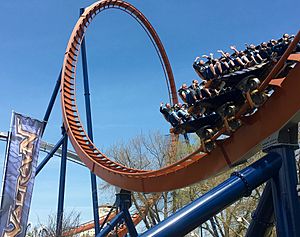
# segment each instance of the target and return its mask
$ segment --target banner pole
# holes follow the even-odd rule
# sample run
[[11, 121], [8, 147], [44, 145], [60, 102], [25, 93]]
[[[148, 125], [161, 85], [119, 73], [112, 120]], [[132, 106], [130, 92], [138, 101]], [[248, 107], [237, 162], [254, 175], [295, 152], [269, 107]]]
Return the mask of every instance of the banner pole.
[[4, 189], [5, 180], [5, 176], [7, 168], [8, 153], [10, 144], [11, 137], [11, 133], [13, 125], [13, 120], [15, 112], [13, 110], [12, 113], [10, 124], [10, 128], [9, 130], [7, 139], [6, 144], [5, 156], [3, 168], [3, 172], [1, 188], [0, 202], [0, 212], [1, 214], [2, 206], [2, 201]]

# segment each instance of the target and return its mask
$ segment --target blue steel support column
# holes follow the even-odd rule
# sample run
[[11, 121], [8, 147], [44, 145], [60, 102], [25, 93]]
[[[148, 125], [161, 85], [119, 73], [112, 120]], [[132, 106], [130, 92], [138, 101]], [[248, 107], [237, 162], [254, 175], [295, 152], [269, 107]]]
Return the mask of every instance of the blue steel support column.
[[62, 144], [63, 142], [65, 137], [67, 136], [66, 133], [62, 136], [62, 137], [47, 155], [44, 159], [38, 166], [36, 170], [35, 176], [39, 175], [38, 174], [47, 163], [50, 159], [52, 157]]
[[102, 221], [102, 225], [100, 227], [100, 232], [101, 230], [107, 222], [107, 221], [109, 217], [113, 211], [114, 208], [115, 210], [115, 206], [116, 204], [115, 202], [106, 216], [103, 222]]
[[120, 210], [122, 213], [123, 211], [125, 223], [127, 227], [129, 233], [131, 237], [135, 237], [138, 236], [135, 226], [131, 218], [131, 216], [128, 210], [131, 206], [132, 205], [131, 196], [131, 192], [123, 189], [122, 188], [118, 194], [116, 194], [117, 199], [116, 200], [117, 207], [118, 205]]
[[[87, 128], [87, 132], [89, 137], [93, 142], [92, 118], [91, 113], [90, 95], [89, 88], [88, 74], [87, 65], [86, 49], [85, 42], [85, 38], [83, 38], [81, 46], [82, 64], [83, 72], [84, 88], [85, 104], [86, 110]], [[91, 172], [91, 187], [92, 191], [93, 211], [94, 217], [95, 235], [99, 234], [100, 229], [99, 220], [98, 203], [97, 186], [96, 175]], [[80, 15], [84, 12], [84, 8], [80, 8]]]
[[127, 226], [128, 232], [130, 235], [130, 237], [137, 237], [138, 235], [138, 234], [136, 230], [135, 226], [131, 218], [131, 216], [128, 210], [126, 209], [125, 208], [122, 212], [124, 213], [124, 217], [126, 226]]
[[131, 206], [132, 205], [131, 196], [131, 192], [126, 190], [120, 189], [116, 195], [116, 200], [115, 205], [119, 208], [120, 212], [114, 217], [110, 223], [107, 223], [107, 226], [103, 228], [97, 236], [98, 237], [104, 237], [118, 225], [118, 224], [123, 223], [124, 220], [126, 225], [126, 226], [130, 235], [130, 237], [137, 237], [138, 235], [130, 214], [128, 210]]
[[61, 80], [61, 76], [62, 70], [61, 70], [59, 75], [53, 92], [51, 97], [46, 111], [43, 119], [44, 124], [43, 127], [43, 133], [44, 131], [46, 126], [49, 119], [51, 113], [57, 96], [59, 91]]
[[278, 174], [272, 180], [272, 188], [276, 225], [276, 232], [278, 237], [300, 237], [300, 226], [299, 222], [300, 218], [300, 201], [297, 192], [296, 188], [297, 184], [297, 173], [296, 169], [295, 156], [293, 147], [287, 145], [285, 146], [280, 146], [272, 149], [272, 152], [276, 152], [282, 156], [282, 166]]
[[267, 234], [271, 229], [272, 226], [273, 228], [274, 214], [273, 201], [271, 183], [272, 182], [268, 181], [255, 211], [252, 215], [252, 220], [245, 236], [246, 237], [262, 237], [267, 236]]
[[147, 231], [140, 236], [148, 237], [153, 236], [157, 237], [170, 236], [174, 237], [179, 236], [183, 236], [199, 226], [203, 223], [211, 218], [229, 205], [243, 196], [249, 195], [253, 189], [265, 182], [278, 172], [281, 165], [281, 157], [275, 153], [269, 153], [268, 155], [239, 172], [235, 172], [230, 178], [202, 196], [183, 208], [160, 223]]
[[108, 222], [106, 226], [102, 229], [100, 233], [95, 236], [97, 237], [106, 237], [109, 233], [110, 232], [115, 228], [117, 224], [121, 222], [124, 218], [124, 214], [122, 211], [118, 213], [111, 221], [112, 222]]
[[[59, 189], [58, 204], [57, 215], [56, 232], [56, 236], [61, 236], [62, 232], [62, 224], [63, 218], [64, 202], [65, 184], [66, 170], [67, 154], [67, 150], [68, 136], [64, 136], [64, 137], [62, 145], [62, 152], [61, 163], [60, 174]], [[66, 132], [64, 127], [62, 125], [62, 134], [65, 135]]]

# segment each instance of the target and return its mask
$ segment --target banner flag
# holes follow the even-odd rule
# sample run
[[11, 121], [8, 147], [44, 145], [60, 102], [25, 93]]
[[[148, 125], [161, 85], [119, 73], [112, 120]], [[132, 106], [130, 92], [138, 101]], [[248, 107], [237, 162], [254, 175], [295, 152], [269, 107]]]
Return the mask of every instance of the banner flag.
[[13, 113], [12, 120], [12, 126], [6, 156], [6, 164], [3, 182], [0, 215], [0, 237], [24, 237], [26, 233], [27, 224], [33, 188], [38, 156], [41, 137], [43, 127], [43, 123], [37, 120], [15, 113]]

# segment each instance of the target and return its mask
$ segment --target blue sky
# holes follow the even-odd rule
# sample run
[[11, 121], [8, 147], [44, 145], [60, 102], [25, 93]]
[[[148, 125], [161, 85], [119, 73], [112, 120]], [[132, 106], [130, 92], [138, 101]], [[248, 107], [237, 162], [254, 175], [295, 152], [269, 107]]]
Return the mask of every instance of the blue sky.
[[[114, 142], [124, 141], [140, 133], [159, 130], [167, 134], [169, 126], [165, 122], [158, 110], [159, 102], [168, 100], [167, 90], [162, 70], [154, 49], [145, 33], [137, 23], [125, 13], [115, 10], [108, 10], [98, 15], [88, 30], [86, 37], [91, 94], [95, 144], [104, 149]], [[192, 68], [192, 62], [196, 56], [215, 52], [219, 49], [227, 50], [232, 44], [240, 48], [246, 43], [258, 43], [273, 38], [279, 38], [284, 32], [296, 34], [299, 29], [299, 16], [300, 2], [295, 0], [286, 1], [280, 0], [256, 1], [210, 1], [190, 0], [186, 1], [170, 0], [146, 0], [142, 1], [130, 0], [132, 4], [142, 11], [155, 28], [165, 47], [172, 66], [177, 86], [185, 82], [189, 83], [197, 77]], [[77, 1], [65, 0], [39, 1], [35, 0], [23, 1], [0, 1], [0, 24], [1, 28], [0, 65], [1, 98], [0, 103], [0, 131], [8, 131], [12, 109], [13, 110], [42, 120], [59, 73], [68, 39], [78, 17], [80, 8], [90, 5], [93, 1]], [[54, 157], [36, 179], [30, 216], [30, 221], [36, 223], [38, 218], [43, 222], [49, 213], [56, 213], [59, 169], [59, 159]], [[67, 182], [65, 200], [66, 208], [79, 210], [82, 214], [82, 220], [86, 221], [92, 218], [90, 187], [90, 179], [88, 170], [80, 166], [68, 163]], [[58, 98], [43, 139], [54, 144], [60, 138], [61, 112]], [[84, 116], [81, 68], [79, 65], [77, 91], [81, 114]], [[99, 192], [99, 203], [113, 202], [111, 194]], [[4, 156], [4, 145], [2, 141], [0, 155], [1, 176]], [[40, 160], [45, 156], [41, 153]]]

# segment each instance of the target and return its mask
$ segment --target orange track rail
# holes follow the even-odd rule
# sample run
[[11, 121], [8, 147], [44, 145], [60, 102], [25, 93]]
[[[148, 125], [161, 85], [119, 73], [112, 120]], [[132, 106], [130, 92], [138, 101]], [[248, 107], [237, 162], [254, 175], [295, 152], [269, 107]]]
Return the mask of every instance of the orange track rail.
[[[139, 209], [139, 212], [137, 212], [131, 215], [132, 220], [135, 226], [139, 224], [143, 219], [146, 215], [150, 207], [158, 200], [159, 196], [160, 195], [157, 195], [149, 199], [145, 205]], [[66, 236], [78, 234], [92, 229], [94, 228], [94, 222], [92, 221], [87, 223], [86, 223], [79, 226], [69, 231], [65, 232], [64, 232], [63, 236]], [[117, 232], [118, 237], [120, 237], [125, 236], [128, 231], [126, 226], [127, 225], [123, 224], [118, 227]], [[116, 215], [116, 211], [115, 212], [114, 210], [108, 218], [107, 222], [110, 222]], [[102, 225], [106, 217], [107, 216], [100, 217], [99, 224]], [[112, 230], [108, 236], [115, 236], [115, 232], [114, 234]]]
[[[89, 222], [64, 233], [63, 232], [63, 236], [67, 236], [79, 234], [86, 231], [90, 230], [94, 228], [94, 222]], [[125, 225], [121, 225], [118, 229], [117, 231], [118, 237], [122, 237], [126, 235], [128, 231]], [[137, 213], [134, 213], [132, 216], [132, 220], [134, 224], [135, 225], [140, 224], [138, 223], [142, 220], [142, 216]], [[107, 221], [109, 222], [110, 221], [115, 217], [116, 213], [115, 212], [111, 214]], [[101, 226], [105, 219], [105, 216], [99, 220], [99, 223]], [[114, 236], [116, 235], [110, 234], [107, 236]]]
[[[123, 1], [113, 0], [111, 1], [105, 0], [96, 3], [87, 8], [78, 21], [72, 33], [66, 50], [63, 67], [61, 85], [61, 102], [64, 122], [68, 135], [73, 146], [78, 155], [90, 170], [103, 179], [112, 184], [128, 190], [144, 192], [160, 192], [180, 188], [207, 178], [230, 167], [232, 163], [236, 162], [247, 157], [260, 142], [284, 126], [300, 109], [300, 94], [298, 90], [300, 87], [300, 64], [298, 63], [295, 68], [290, 71], [289, 74], [278, 83], [274, 93], [262, 107], [251, 117], [243, 118], [243, 126], [229, 138], [222, 142], [218, 142], [217, 148], [208, 154], [199, 154], [199, 150], [191, 154], [179, 161], [173, 164], [159, 170], [149, 171], [130, 168], [124, 166], [111, 160], [96, 147], [89, 138], [83, 127], [78, 111], [76, 102], [75, 89], [76, 68], [81, 42], [88, 26], [96, 15], [103, 10], [110, 8], [119, 8], [135, 17], [146, 27], [156, 44], [158, 48], [168, 75], [169, 82], [171, 89], [173, 103], [177, 103], [176, 89], [172, 72], [167, 56], [160, 40], [157, 34], [145, 16], [130, 4]], [[280, 70], [288, 57], [292, 58], [297, 61], [300, 61], [300, 55], [291, 54], [293, 44], [299, 42], [300, 36], [298, 32], [291, 46], [276, 66], [274, 70]], [[277, 74], [271, 72], [267, 81], [263, 83], [263, 87], [270, 83], [274, 85], [274, 81], [270, 80]]]
[[[64, 232], [63, 235], [64, 236], [68, 236], [77, 234], [90, 230], [94, 228], [94, 222], [92, 221], [87, 223], [86, 223], [79, 226], [69, 231]], [[114, 211], [110, 216], [107, 221], [109, 222], [110, 221], [115, 217], [116, 213]], [[105, 219], [105, 215], [104, 217], [100, 218], [99, 223], [101, 225], [102, 225]]]

